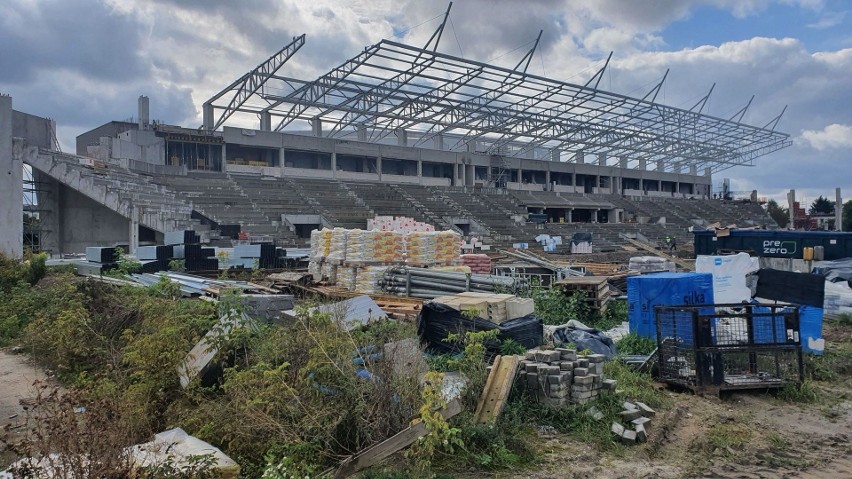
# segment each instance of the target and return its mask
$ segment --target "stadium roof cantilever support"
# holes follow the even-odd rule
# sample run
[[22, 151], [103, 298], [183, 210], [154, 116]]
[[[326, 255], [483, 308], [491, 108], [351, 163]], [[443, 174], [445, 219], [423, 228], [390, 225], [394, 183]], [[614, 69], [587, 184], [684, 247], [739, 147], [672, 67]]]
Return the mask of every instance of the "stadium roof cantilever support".
[[594, 86], [593, 89], [597, 90], [597, 89], [605, 71], [613, 55], [613, 51], [611, 51], [608, 56], [602, 68], [597, 71], [583, 86], [588, 88], [592, 81], [596, 81]]
[[[651, 102], [655, 102], [656, 98], [664, 83], [670, 70], [667, 69], [662, 78], [660, 82], [645, 95], [641, 100], [646, 100]], [[649, 101], [648, 98], [650, 95], [651, 99]]]
[[785, 105], [782, 110], [780, 114], [775, 117], [771, 120], [765, 125], [762, 127], [765, 129], [771, 125], [770, 131], [774, 131], [777, 126], [778, 123], [787, 109], [787, 105]]
[[715, 81], [711, 86], [710, 90], [708, 92], [705, 96], [689, 109], [689, 111], [693, 111], [699, 104], [701, 105], [697, 113], [701, 114], [714, 89], [716, 84]]
[[[297, 37], [294, 37], [292, 41], [255, 68], [212, 97], [203, 104], [203, 128], [212, 131], [217, 129], [234, 113], [240, 110], [247, 100], [258, 92], [263, 86], [305, 43], [305, 33]], [[219, 107], [222, 111], [218, 118], [214, 118], [216, 106], [215, 102], [227, 94], [233, 92], [227, 106]]]
[[514, 68], [514, 70], [518, 70], [521, 65], [524, 64], [523, 72], [526, 73], [530, 63], [539, 44], [543, 31], [541, 29], [535, 41], [533, 46], [530, 50], [518, 63]]
[[743, 118], [756, 95], [752, 95], [746, 105], [740, 110], [735, 113], [728, 121], [732, 121], [737, 118], [736, 122], [741, 124]]

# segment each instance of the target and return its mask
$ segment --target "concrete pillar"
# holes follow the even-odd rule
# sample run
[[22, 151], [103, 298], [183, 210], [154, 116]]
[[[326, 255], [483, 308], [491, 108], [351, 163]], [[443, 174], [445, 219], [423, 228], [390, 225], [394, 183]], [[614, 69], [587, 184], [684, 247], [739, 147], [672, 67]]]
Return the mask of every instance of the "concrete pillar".
[[311, 120], [311, 124], [313, 136], [318, 137], [323, 137], [322, 125], [322, 121], [320, 117], [315, 117]]
[[710, 167], [705, 167], [704, 172], [704, 176], [709, 178], [710, 176], [711, 178], [712, 171]]
[[594, 223], [598, 223], [598, 217], [600, 210], [601, 209], [596, 209], [595, 208], [594, 213], [592, 216], [592, 222]]
[[272, 128], [271, 123], [272, 116], [269, 111], [262, 111], [260, 117], [260, 130], [265, 131], [271, 131]]
[[560, 162], [561, 160], [561, 150], [557, 148], [553, 148], [552, 150], [551, 148], [551, 161], [556, 162]]
[[139, 246], [139, 215], [138, 208], [133, 207], [129, 223], [129, 231], [128, 250], [128, 254], [135, 255]]
[[567, 221], [568, 223], [572, 223], [573, 221], [573, 217], [572, 219], [573, 213], [573, 208], [569, 208], [567, 211]]
[[618, 160], [619, 167], [622, 168], [626, 169], [628, 166], [628, 158], [625, 156], [620, 156]]
[[664, 162], [663, 160], [658, 160], [657, 163], [657, 171], [661, 172], [664, 171], [665, 167]]
[[285, 176], [286, 153], [286, 149], [282, 147], [283, 148], [279, 148], [279, 164], [280, 176]]
[[605, 153], [600, 153], [597, 155], [597, 159], [598, 165], [605, 166], [607, 165], [607, 157]]
[[639, 169], [642, 170], [647, 170], [647, 159], [643, 158], [640, 158], [639, 161]]
[[418, 182], [421, 183], [422, 183], [422, 160], [417, 160], [417, 170]]
[[407, 138], [407, 131], [404, 129], [399, 128], [395, 132], [395, 133], [397, 137], [397, 142], [399, 146], [407, 146], [408, 143]]
[[331, 160], [332, 178], [336, 178], [337, 174], [336, 156], [336, 152], [332, 152], [331, 155]]
[[576, 152], [574, 157], [575, 159], [575, 163], [579, 164], [583, 164], [584, 162], [584, 153], [583, 151], [580, 151]]
[[380, 181], [381, 181], [382, 175], [383, 166], [382, 165], [382, 158], [383, 157], [379, 156], [376, 159], [376, 172]]
[[551, 178], [551, 173], [548, 169], [545, 173], [546, 177], [546, 181], [545, 182], [547, 186], [548, 184], [548, 190], [550, 190]]
[[444, 149], [444, 145], [443, 136], [442, 134], [438, 134], [433, 137], [434, 147], [437, 150], [442, 150]]
[[138, 124], [139, 130], [143, 130], [147, 129], [150, 121], [149, 97], [142, 95], [138, 97]]
[[23, 254], [23, 167], [21, 158], [13, 158], [12, 143], [12, 96], [0, 95], [0, 226], [0, 253], [4, 254], [13, 258], [21, 258]]
[[357, 125], [357, 137], [358, 141], [365, 142], [367, 141], [367, 129], [365, 124], [361, 123]]
[[573, 172], [571, 174], [571, 184], [575, 191], [576, 193], [576, 174], [577, 173]]
[[836, 192], [835, 211], [835, 231], [842, 231], [842, 210], [843, 206], [841, 194], [841, 188], [837, 187], [835, 191]]
[[203, 120], [203, 128], [206, 130], [212, 130], [214, 126], [214, 109], [212, 105], [208, 103], [204, 103], [202, 108]]
[[791, 189], [788, 193], [787, 197], [788, 201], [789, 219], [789, 223], [788, 228], [794, 228], [795, 226], [794, 219], [795, 221], [795, 213], [794, 209], [795, 199], [795, 190]]
[[662, 192], [662, 180], [658, 180], [658, 187], [657, 191], [660, 192]]
[[697, 174], [697, 166], [693, 164], [689, 166], [689, 174], [693, 176], [696, 176]]

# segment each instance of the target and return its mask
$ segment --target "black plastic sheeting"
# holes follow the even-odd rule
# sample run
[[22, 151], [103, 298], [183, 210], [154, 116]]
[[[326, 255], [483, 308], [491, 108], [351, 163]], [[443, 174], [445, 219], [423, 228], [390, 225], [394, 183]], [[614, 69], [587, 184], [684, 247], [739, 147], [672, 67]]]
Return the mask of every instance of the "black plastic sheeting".
[[772, 269], [759, 269], [758, 274], [756, 297], [796, 304], [813, 306], [819, 308], [823, 308], [825, 293], [825, 277], [817, 274], [791, 272]]
[[572, 243], [588, 242], [592, 242], [592, 233], [588, 232], [577, 232], [572, 235], [571, 239]]
[[560, 342], [565, 345], [573, 343], [577, 350], [583, 350], [587, 349], [597, 354], [604, 354], [608, 360], [617, 355], [617, 349], [612, 339], [607, 336], [597, 329], [580, 329], [568, 327], [564, 327], [555, 330], [553, 334], [554, 344]]
[[[501, 341], [511, 339], [521, 344], [529, 350], [543, 344], [543, 327], [541, 321], [533, 315], [511, 320], [499, 325], [489, 321], [479, 318], [472, 319], [464, 317], [460, 312], [440, 303], [428, 302], [423, 305], [418, 327], [418, 334], [429, 350], [436, 353], [453, 353], [458, 352], [462, 349], [459, 344], [444, 341], [451, 332], [462, 335], [466, 332], [476, 332], [497, 329], [501, 330], [497, 338]], [[492, 355], [500, 354], [499, 344], [487, 344], [488, 352]]]
[[821, 262], [819, 266], [814, 268], [813, 272], [824, 276], [826, 280], [836, 283], [846, 281], [852, 286], [852, 258], [845, 258], [838, 260]]

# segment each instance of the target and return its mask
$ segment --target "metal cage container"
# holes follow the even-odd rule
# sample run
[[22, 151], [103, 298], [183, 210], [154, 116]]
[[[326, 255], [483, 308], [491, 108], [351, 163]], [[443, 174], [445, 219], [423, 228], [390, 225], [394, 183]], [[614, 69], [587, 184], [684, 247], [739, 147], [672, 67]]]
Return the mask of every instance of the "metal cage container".
[[688, 388], [696, 392], [709, 393], [735, 389], [760, 389], [779, 388], [790, 383], [801, 383], [804, 374], [799, 325], [799, 308], [795, 306], [754, 304], [714, 304], [689, 306], [657, 306], [655, 311], [658, 351], [659, 376], [662, 381]]

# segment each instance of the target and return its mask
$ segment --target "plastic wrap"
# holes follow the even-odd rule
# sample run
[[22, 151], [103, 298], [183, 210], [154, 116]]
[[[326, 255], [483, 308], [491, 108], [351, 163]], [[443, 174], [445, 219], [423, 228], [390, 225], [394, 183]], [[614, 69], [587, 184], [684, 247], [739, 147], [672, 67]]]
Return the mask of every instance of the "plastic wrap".
[[322, 278], [321, 267], [321, 263], [314, 261], [310, 261], [308, 265], [308, 273], [312, 275], [314, 281], [320, 281]]
[[445, 264], [447, 265], [456, 263], [459, 259], [462, 239], [459, 235], [452, 231], [442, 231], [436, 233], [436, 251], [435, 262], [439, 264]]
[[[627, 278], [628, 302], [628, 320], [631, 332], [643, 337], [657, 338], [654, 306], [670, 306], [714, 304], [712, 275], [708, 273], [657, 273]], [[714, 308], [710, 308], [706, 314], [712, 314]]]
[[406, 235], [405, 241], [406, 263], [413, 265], [430, 265], [436, 263], [437, 233], [416, 232]]
[[356, 268], [348, 266], [339, 266], [337, 269], [336, 281], [336, 285], [349, 291], [354, 291], [356, 282]]
[[328, 255], [330, 251], [330, 240], [332, 231], [326, 227], [321, 230], [312, 230], [310, 240], [310, 244], [309, 257], [311, 260], [320, 261], [324, 260]]
[[342, 228], [335, 228], [330, 232], [329, 245], [329, 251], [326, 258], [329, 263], [336, 264], [342, 264], [346, 259], [346, 247], [349, 230]]
[[402, 263], [404, 259], [404, 238], [402, 234], [396, 232], [375, 230], [371, 231], [355, 230], [350, 230], [347, 239], [346, 263], [357, 265], [383, 263]]
[[337, 272], [338, 266], [328, 263], [322, 263], [320, 268], [321, 276], [327, 280], [330, 284], [336, 284], [337, 280]]
[[460, 256], [460, 264], [470, 267], [471, 272], [479, 274], [491, 274], [491, 260], [489, 256], [484, 254], [464, 254]]
[[377, 284], [378, 280], [382, 278], [384, 273], [389, 268], [386, 266], [369, 266], [358, 269], [357, 276], [354, 287], [355, 291], [362, 294], [375, 294], [381, 290]]

